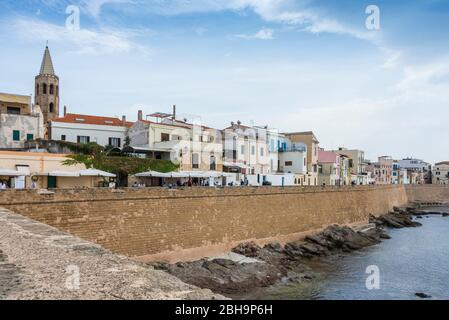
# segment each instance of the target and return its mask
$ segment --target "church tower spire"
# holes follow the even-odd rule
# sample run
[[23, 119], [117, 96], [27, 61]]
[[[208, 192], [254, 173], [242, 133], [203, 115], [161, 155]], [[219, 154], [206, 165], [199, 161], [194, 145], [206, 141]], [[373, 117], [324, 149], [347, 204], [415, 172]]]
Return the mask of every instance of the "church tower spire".
[[50, 120], [59, 117], [59, 77], [55, 73], [55, 72], [48, 44], [45, 49], [39, 74], [35, 78], [35, 104], [41, 108], [44, 118], [46, 126]]

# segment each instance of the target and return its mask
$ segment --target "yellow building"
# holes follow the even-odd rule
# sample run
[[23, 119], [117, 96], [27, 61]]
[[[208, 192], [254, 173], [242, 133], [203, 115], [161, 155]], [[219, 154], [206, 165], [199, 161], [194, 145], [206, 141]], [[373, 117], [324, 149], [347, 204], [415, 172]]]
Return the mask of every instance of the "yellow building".
[[62, 162], [67, 159], [66, 155], [58, 154], [40, 153], [5, 151], [0, 151], [0, 181], [7, 184], [11, 188], [25, 189], [32, 188], [40, 189], [55, 188], [77, 188], [96, 187], [103, 178], [87, 176], [79, 176], [79, 171], [86, 169], [84, 165], [65, 166]]

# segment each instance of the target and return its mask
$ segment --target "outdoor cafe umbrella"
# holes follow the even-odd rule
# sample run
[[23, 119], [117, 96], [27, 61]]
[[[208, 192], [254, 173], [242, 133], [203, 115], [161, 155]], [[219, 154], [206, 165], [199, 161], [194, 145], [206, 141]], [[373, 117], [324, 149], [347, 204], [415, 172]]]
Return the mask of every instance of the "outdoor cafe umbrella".
[[144, 178], [170, 178], [173, 176], [169, 173], [164, 173], [153, 171], [148, 171], [150, 172], [145, 172], [134, 175], [137, 177]]
[[80, 177], [80, 176], [79, 172], [67, 171], [50, 171], [50, 172], [42, 174], [37, 174], [37, 176], [43, 176], [60, 177]]
[[25, 172], [21, 172], [13, 170], [5, 169], [0, 169], [0, 176], [15, 177], [25, 176], [29, 176], [29, 174]]
[[91, 177], [91, 184], [92, 188], [94, 186], [93, 179], [95, 177], [100, 177], [115, 178], [116, 176], [116, 175], [111, 173], [100, 170], [94, 169], [85, 169], [87, 170], [83, 170], [79, 171], [80, 176], [85, 177]]
[[115, 178], [116, 176], [116, 175], [111, 173], [95, 169], [88, 169], [79, 171], [79, 176], [93, 177], [104, 177]]

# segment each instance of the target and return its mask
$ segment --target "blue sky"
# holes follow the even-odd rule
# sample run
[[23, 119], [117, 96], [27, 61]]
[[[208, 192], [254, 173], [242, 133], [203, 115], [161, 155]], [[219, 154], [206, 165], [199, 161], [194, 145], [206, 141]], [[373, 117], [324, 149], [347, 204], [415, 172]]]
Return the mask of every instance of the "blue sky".
[[[32, 94], [34, 78], [39, 68], [46, 40], [48, 40], [56, 71], [60, 77], [62, 105], [67, 105], [70, 112], [115, 116], [125, 115], [134, 120], [140, 108], [149, 113], [156, 111], [170, 111], [171, 105], [176, 104], [180, 113], [189, 117], [200, 116], [206, 124], [220, 128], [228, 126], [231, 121], [269, 125], [283, 131], [300, 131], [313, 130], [325, 148], [347, 147], [364, 149], [372, 160], [379, 155], [391, 155], [397, 158], [413, 156], [434, 162], [447, 159], [449, 127], [445, 119], [449, 119], [449, 2], [441, 0], [413, 1], [405, 0], [361, 1], [351, 0], [328, 1], [318, 0], [82, 0], [26, 0], [22, 1], [2, 0], [0, 4], [0, 42], [6, 45], [0, 51], [0, 91], [24, 94]], [[65, 28], [66, 8], [70, 3], [80, 7], [80, 30], [72, 31]], [[366, 7], [373, 4], [380, 8], [381, 30], [366, 29]]]

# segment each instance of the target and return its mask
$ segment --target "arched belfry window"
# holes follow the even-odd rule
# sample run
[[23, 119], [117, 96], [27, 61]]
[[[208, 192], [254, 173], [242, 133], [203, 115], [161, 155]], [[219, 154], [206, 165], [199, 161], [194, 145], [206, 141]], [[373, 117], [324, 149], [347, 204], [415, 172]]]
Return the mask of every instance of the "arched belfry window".
[[52, 84], [50, 84], [50, 94], [53, 95], [54, 93], [54, 85]]
[[43, 86], [43, 94], [47, 94], [47, 84], [44, 83]]
[[49, 112], [52, 113], [54, 112], [54, 104], [52, 103], [50, 103], [49, 108]]

